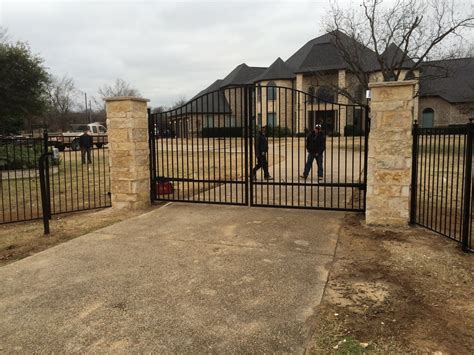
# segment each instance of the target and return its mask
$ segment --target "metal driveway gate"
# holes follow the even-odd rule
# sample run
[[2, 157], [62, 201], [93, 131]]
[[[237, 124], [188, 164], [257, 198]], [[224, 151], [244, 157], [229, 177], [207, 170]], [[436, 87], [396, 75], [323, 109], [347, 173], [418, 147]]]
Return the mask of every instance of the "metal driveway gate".
[[[293, 208], [306, 208], [357, 211], [365, 211], [365, 197], [368, 135], [369, 127], [368, 110], [366, 106], [335, 103], [335, 96], [328, 92], [322, 98], [291, 88], [276, 86], [236, 86], [203, 93], [182, 106], [166, 112], [157, 112], [149, 114], [152, 196], [153, 200], [176, 201]], [[326, 149], [323, 155], [323, 178], [318, 180], [316, 162], [312, 163], [312, 168], [306, 179], [302, 178], [307, 156], [305, 143], [307, 134], [313, 129], [315, 124], [320, 124], [326, 136]], [[257, 171], [256, 178], [252, 179], [252, 169], [256, 165], [255, 150], [255, 139], [260, 128], [267, 125], [268, 146], [267, 159], [271, 180], [266, 180], [262, 169]]]

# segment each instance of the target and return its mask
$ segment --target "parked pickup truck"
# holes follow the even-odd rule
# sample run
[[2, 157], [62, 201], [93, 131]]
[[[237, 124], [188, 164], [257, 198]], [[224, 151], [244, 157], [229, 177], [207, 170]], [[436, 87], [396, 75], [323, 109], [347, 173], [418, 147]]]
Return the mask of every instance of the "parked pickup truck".
[[96, 147], [99, 148], [108, 143], [108, 141], [105, 127], [96, 121], [95, 123], [83, 124], [72, 124], [70, 129], [66, 132], [60, 133], [49, 133], [49, 145], [56, 147], [60, 151], [64, 151], [67, 147], [75, 151], [80, 149], [79, 141], [79, 137], [84, 134], [85, 130], [89, 129], [93, 138], [93, 142]]

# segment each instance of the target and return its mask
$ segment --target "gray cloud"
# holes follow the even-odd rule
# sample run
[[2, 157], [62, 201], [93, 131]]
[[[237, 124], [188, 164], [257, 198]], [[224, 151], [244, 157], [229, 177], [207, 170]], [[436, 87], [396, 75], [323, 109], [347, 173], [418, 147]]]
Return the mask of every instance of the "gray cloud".
[[67, 73], [73, 77], [78, 87], [92, 95], [97, 95], [97, 88], [102, 84], [113, 82], [118, 76], [129, 82], [145, 96], [151, 99], [151, 105], [169, 105], [181, 96], [189, 98], [218, 78], [222, 78], [241, 62], [258, 66], [268, 66], [279, 56], [285, 59], [310, 39], [323, 32], [320, 27], [321, 17], [326, 13], [327, 1], [255, 2], [214, 2], [90, 1], [22, 1], [0, 0], [0, 25], [7, 27], [12, 38], [29, 42], [34, 52], [42, 56], [53, 74], [60, 75]]
[[[97, 95], [98, 86], [113, 82], [118, 76], [129, 82], [151, 101], [152, 106], [173, 104], [181, 95], [189, 99], [217, 79], [222, 78], [238, 65], [244, 62], [255, 66], [268, 66], [279, 56], [286, 59], [309, 40], [324, 32], [321, 23], [327, 11], [329, 1], [199, 1], [164, 2], [147, 0], [97, 1], [62, 0], [48, 1], [0, 0], [0, 25], [7, 27], [12, 38], [29, 42], [33, 50], [41, 55], [52, 73], [60, 76], [66, 73], [73, 77], [78, 87], [90, 95]], [[351, 6], [356, 6], [357, 0], [338, 0]], [[459, 0], [460, 4], [468, 5], [469, 0]]]

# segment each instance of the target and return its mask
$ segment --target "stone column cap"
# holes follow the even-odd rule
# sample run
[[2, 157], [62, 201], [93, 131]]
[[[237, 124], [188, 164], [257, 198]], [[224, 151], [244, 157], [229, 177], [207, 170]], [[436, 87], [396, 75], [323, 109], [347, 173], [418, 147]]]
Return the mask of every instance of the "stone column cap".
[[145, 98], [130, 96], [119, 96], [115, 97], [107, 97], [102, 99], [107, 102], [114, 101], [128, 101], [128, 100], [132, 101], [145, 102], [149, 102], [150, 100]]
[[393, 86], [391, 87], [400, 86], [406, 86], [419, 84], [417, 80], [405, 80], [403, 81], [391, 81], [373, 82], [368, 84], [369, 88], [376, 87], [382, 87]]

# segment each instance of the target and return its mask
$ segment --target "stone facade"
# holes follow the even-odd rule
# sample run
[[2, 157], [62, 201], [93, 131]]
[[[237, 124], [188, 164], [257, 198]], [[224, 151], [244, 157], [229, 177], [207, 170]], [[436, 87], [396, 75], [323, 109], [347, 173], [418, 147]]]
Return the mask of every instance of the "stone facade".
[[425, 109], [432, 109], [434, 112], [434, 126], [447, 126], [453, 124], [466, 124], [469, 122], [469, 118], [474, 118], [474, 105], [470, 104], [453, 104], [439, 97], [422, 97], [419, 101], [418, 120], [422, 125], [422, 114]]
[[366, 214], [366, 220], [368, 224], [380, 225], [403, 226], [407, 225], [409, 218], [410, 189], [412, 158], [412, 133], [413, 114], [416, 103], [416, 81], [403, 81], [401, 82], [381, 82], [369, 84], [371, 91], [371, 128], [369, 139]]
[[150, 170], [148, 136], [147, 99], [131, 97], [115, 97], [105, 99], [106, 105], [110, 170], [112, 207], [120, 209], [139, 209], [150, 205]]

